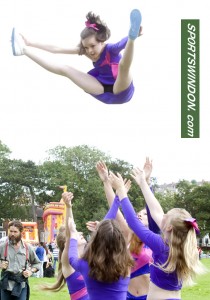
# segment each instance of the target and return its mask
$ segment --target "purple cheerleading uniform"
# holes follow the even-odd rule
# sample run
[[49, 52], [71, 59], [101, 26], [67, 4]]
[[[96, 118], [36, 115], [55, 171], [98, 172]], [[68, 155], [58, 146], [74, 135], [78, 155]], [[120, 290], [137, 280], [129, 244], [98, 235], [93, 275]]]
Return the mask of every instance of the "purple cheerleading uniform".
[[[150, 274], [150, 265], [152, 261], [152, 252], [145, 244], [139, 254], [131, 253], [132, 256], [135, 262], [135, 264], [134, 266], [131, 270], [131, 279], [145, 274]], [[128, 290], [127, 295], [127, 300], [146, 300], [147, 296], [148, 295], [136, 296], [132, 295]]]
[[136, 277], [142, 275], [150, 273], [150, 265], [152, 262], [152, 250], [145, 245], [142, 248], [141, 252], [139, 254], [131, 253], [133, 258], [134, 258], [135, 264], [131, 271], [131, 279]]
[[87, 261], [78, 258], [77, 241], [77, 240], [71, 238], [70, 240], [69, 255], [69, 261], [72, 266], [74, 269], [82, 274], [86, 285], [89, 297], [89, 300], [122, 300], [126, 300], [127, 291], [129, 282], [130, 281], [130, 277], [124, 277], [126, 278], [121, 277], [118, 281], [110, 283], [108, 283], [97, 281], [90, 277], [89, 276], [89, 267]]
[[76, 271], [73, 273], [65, 279], [69, 291], [70, 297], [71, 300], [87, 300], [89, 299], [87, 291], [83, 277], [79, 272]]
[[[91, 70], [87, 73], [94, 77], [104, 86], [113, 86], [116, 80], [118, 73], [118, 68], [119, 62], [122, 56], [120, 53], [125, 47], [129, 37], [125, 37], [119, 42], [114, 44], [112, 43], [108, 43], [103, 50], [101, 54], [99, 59], [95, 62], [93, 62], [94, 69]], [[130, 86], [125, 90], [117, 94], [112, 94], [114, 92], [106, 91], [102, 94], [97, 95], [93, 94], [90, 94], [100, 101], [106, 104], [122, 104], [129, 101], [133, 97], [134, 89], [133, 82], [131, 82]]]
[[153, 253], [153, 257], [154, 263], [150, 265], [150, 278], [153, 283], [157, 286], [163, 289], [173, 291], [180, 290], [182, 287], [182, 283], [178, 281], [177, 275], [175, 271], [170, 273], [165, 272], [159, 268], [158, 268], [157, 264], [163, 265], [167, 261], [169, 253], [169, 246], [165, 243], [160, 235], [154, 233], [142, 224], [142, 223], [137, 217], [132, 205], [127, 197], [121, 201], [121, 205], [126, 219], [130, 227], [141, 240], [149, 246]]
[[[131, 253], [132, 256], [135, 262], [135, 266], [131, 269], [131, 273], [130, 277], [131, 279], [141, 275], [148, 274], [150, 273], [150, 265], [153, 260], [152, 259], [152, 251], [145, 245], [144, 245], [141, 251], [138, 255], [133, 253]], [[118, 209], [120, 205], [121, 204], [117, 195], [116, 195], [110, 209], [105, 217], [105, 219], [114, 219], [116, 216]], [[127, 291], [127, 295], [126, 299], [129, 300], [146, 300], [147, 296], [148, 295], [136, 296], [132, 295], [131, 293]], [[151, 218], [150, 222], [154, 222], [152, 218]]]
[[[110, 283], [100, 282], [89, 277], [89, 267], [87, 261], [78, 258], [77, 240], [73, 239], [70, 239], [70, 243], [68, 255], [69, 259], [69, 263], [71, 264], [73, 268], [83, 276], [87, 289], [89, 297], [89, 300], [126, 300], [127, 293], [129, 281], [130, 281], [130, 277], [124, 277], [126, 278], [121, 277], [118, 281]], [[111, 219], [115, 218], [117, 211], [119, 207], [119, 201], [117, 197], [113, 203], [110, 209], [104, 219]]]

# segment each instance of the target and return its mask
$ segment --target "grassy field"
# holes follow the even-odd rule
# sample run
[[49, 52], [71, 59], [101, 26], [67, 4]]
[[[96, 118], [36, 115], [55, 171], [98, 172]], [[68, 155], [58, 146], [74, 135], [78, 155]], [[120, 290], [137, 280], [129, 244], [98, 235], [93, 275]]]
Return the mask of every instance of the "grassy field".
[[[210, 272], [209, 273], [206, 274], [198, 277], [198, 278], [196, 282], [198, 283], [192, 287], [184, 288], [183, 287], [182, 294], [182, 299], [185, 300], [193, 300], [191, 299], [200, 300], [209, 300], [210, 298]], [[210, 271], [210, 260], [209, 258], [203, 258], [201, 261], [207, 268]]]
[[[51, 283], [55, 282], [55, 278], [30, 278], [31, 295], [30, 300], [46, 300], [44, 299], [57, 300], [61, 299], [64, 300], [69, 300], [69, 295], [66, 287], [59, 292], [58, 293], [42, 291], [40, 289], [40, 285], [44, 283], [44, 284], [47, 283], [51, 284]], [[210, 273], [198, 277], [197, 284], [192, 287], [184, 288], [183, 287], [182, 294], [182, 300], [193, 300], [191, 299], [200, 300], [209, 300], [210, 298]], [[202, 263], [210, 270], [210, 259], [202, 259]]]
[[66, 285], [62, 290], [58, 292], [54, 292], [42, 291], [40, 287], [41, 287], [42, 284], [49, 284], [49, 285], [55, 282], [55, 278], [36, 278], [32, 277], [31, 279], [30, 277], [30, 300], [46, 300], [44, 299], [57, 300], [61, 299], [64, 300], [68, 300], [70, 299]]

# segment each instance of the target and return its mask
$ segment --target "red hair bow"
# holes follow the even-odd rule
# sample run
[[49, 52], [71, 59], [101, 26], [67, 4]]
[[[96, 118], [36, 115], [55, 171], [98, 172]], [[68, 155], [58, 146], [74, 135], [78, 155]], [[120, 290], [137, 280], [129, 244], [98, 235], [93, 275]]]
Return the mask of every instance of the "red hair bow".
[[98, 26], [94, 23], [91, 24], [90, 21], [86, 21], [85, 23], [86, 27], [91, 28], [92, 28], [97, 31], [100, 30], [96, 27]]
[[185, 219], [184, 221], [191, 225], [195, 230], [196, 234], [199, 234], [200, 232], [198, 225], [195, 218], [187, 218], [189, 219]]

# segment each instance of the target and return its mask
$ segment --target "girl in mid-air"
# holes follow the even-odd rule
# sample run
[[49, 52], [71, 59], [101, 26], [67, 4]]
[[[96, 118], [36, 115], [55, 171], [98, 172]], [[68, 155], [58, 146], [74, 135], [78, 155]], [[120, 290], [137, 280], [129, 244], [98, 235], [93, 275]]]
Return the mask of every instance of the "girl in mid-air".
[[[61, 48], [54, 46], [33, 42], [16, 32], [15, 28], [13, 28], [11, 41], [12, 45], [13, 55], [17, 56], [21, 55], [25, 55], [45, 69], [53, 73], [67, 77], [79, 87], [92, 96], [105, 104], [121, 104], [129, 101], [132, 97], [134, 93], [134, 88], [132, 76], [130, 70], [133, 58], [134, 50], [134, 44], [135, 40], [141, 33], [140, 27], [141, 23], [141, 14], [139, 10], [135, 9], [130, 12], [130, 27], [128, 36], [117, 43], [106, 43], [111, 34], [110, 30], [100, 17], [91, 12], [87, 13], [85, 26], [80, 35], [80, 42], [78, 46], [71, 48]], [[94, 68], [86, 74], [70, 66], [63, 64], [58, 64], [43, 57], [36, 52], [31, 48], [38, 48], [53, 53], [84, 55], [92, 61]], [[124, 49], [123, 56], [119, 53]]]
[[162, 232], [163, 237], [150, 231], [138, 218], [127, 196], [127, 191], [124, 185], [124, 181], [120, 174], [116, 175], [112, 173], [109, 175], [109, 179], [119, 198], [124, 215], [130, 227], [140, 239], [152, 249], [154, 262], [150, 265], [150, 280], [149, 291], [147, 297], [148, 300], [181, 300], [181, 290], [183, 283], [190, 283], [194, 279], [195, 275], [205, 272], [203, 265], [199, 261], [196, 234], [199, 230], [196, 221], [185, 209], [177, 208], [173, 208], [164, 215], [162, 208], [150, 189], [146, 181], [144, 172], [137, 168], [132, 171], [132, 176], [139, 185], [149, 208], [152, 216]]

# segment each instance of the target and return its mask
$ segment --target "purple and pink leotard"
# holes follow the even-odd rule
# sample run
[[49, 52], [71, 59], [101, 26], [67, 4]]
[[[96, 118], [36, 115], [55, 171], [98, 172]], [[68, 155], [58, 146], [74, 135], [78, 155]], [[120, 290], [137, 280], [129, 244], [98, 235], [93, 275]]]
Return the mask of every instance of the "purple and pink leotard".
[[163, 289], [173, 291], [180, 290], [182, 287], [182, 283], [178, 279], [177, 275], [175, 271], [170, 273], [165, 272], [158, 267], [158, 264], [161, 265], [167, 261], [169, 253], [169, 247], [164, 241], [160, 235], [154, 233], [142, 224], [142, 223], [137, 217], [132, 205], [127, 197], [121, 200], [121, 204], [124, 214], [129, 226], [141, 240], [149, 246], [153, 253], [153, 264], [150, 265], [150, 278], [153, 283], [157, 286]]
[[125, 37], [119, 42], [114, 44], [112, 43], [108, 43], [103, 50], [100, 57], [97, 61], [93, 63], [94, 68], [87, 73], [96, 78], [104, 87], [104, 93], [99, 95], [91, 94], [94, 97], [100, 101], [106, 104], [120, 104], [128, 102], [132, 97], [134, 93], [134, 89], [133, 82], [131, 82], [130, 86], [125, 90], [117, 94], [113, 94], [112, 90], [118, 74], [118, 70], [119, 62], [122, 56], [120, 53], [125, 47], [129, 37]]
[[75, 271], [75, 272], [66, 278], [65, 278], [68, 289], [70, 296], [71, 300], [87, 300], [89, 299], [87, 291], [83, 277], [79, 272]]

